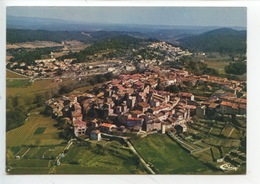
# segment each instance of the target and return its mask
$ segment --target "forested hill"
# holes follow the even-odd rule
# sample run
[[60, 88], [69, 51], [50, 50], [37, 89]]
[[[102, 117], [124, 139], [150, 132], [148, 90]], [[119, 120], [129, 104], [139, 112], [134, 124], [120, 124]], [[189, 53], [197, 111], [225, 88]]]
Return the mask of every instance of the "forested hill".
[[104, 39], [84, 49], [79, 52], [72, 53], [72, 52], [67, 55], [62, 56], [60, 59], [72, 58], [76, 58], [78, 63], [79, 62], [88, 61], [89, 58], [98, 53], [105, 57], [113, 57], [117, 56], [118, 57], [123, 56], [125, 57], [129, 54], [126, 54], [127, 52], [137, 48], [146, 43], [147, 40], [130, 36], [128, 35], [118, 35], [118, 36], [111, 38]]
[[183, 48], [187, 48], [193, 51], [215, 52], [226, 53], [236, 53], [245, 54], [246, 52], [246, 31], [237, 31], [233, 29], [227, 28], [219, 28], [221, 29], [217, 29], [203, 33], [199, 35], [187, 37], [178, 40]]
[[130, 33], [118, 31], [97, 31], [91, 32], [71, 31], [57, 31], [37, 30], [13, 29], [7, 29], [7, 43], [32, 42], [30, 41], [52, 41], [61, 43], [62, 41], [69, 40], [76, 40], [81, 41], [86, 43], [90, 43], [102, 40], [103, 39], [116, 37], [119, 35], [131, 35], [136, 33]]

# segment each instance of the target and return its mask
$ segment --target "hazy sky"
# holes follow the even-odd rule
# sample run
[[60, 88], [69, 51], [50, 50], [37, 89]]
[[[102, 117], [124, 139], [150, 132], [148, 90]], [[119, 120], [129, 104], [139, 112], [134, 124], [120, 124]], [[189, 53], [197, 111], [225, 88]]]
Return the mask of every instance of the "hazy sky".
[[131, 24], [167, 25], [208, 26], [239, 26], [246, 27], [246, 8], [239, 8], [210, 7], [212, 8], [204, 7], [7, 7], [7, 15], [29, 17], [35, 17], [50, 18], [81, 22], [92, 23], [108, 23]]

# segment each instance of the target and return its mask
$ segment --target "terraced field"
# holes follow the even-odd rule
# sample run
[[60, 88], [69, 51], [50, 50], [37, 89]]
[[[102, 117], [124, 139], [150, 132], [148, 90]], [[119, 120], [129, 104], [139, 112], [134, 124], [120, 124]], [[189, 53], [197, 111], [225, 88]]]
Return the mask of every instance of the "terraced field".
[[[103, 143], [99, 143], [97, 144], [93, 142], [91, 148], [85, 146], [73, 145], [69, 150], [65, 157], [60, 160], [61, 164], [55, 168], [55, 173], [58, 174], [139, 174], [146, 174], [146, 172], [141, 169], [138, 161], [134, 159], [133, 154], [129, 150], [125, 149], [121, 149], [123, 145], [115, 141], [108, 142], [104, 140]], [[102, 144], [105, 147], [98, 146]]]
[[[174, 141], [170, 139], [167, 135], [153, 134], [141, 139], [131, 141], [137, 150], [147, 162], [152, 164], [157, 172], [161, 174], [209, 174], [209, 173], [213, 174], [213, 171], [201, 162], [196, 159], [190, 154], [181, 147]], [[216, 175], [215, 171], [214, 172]]]

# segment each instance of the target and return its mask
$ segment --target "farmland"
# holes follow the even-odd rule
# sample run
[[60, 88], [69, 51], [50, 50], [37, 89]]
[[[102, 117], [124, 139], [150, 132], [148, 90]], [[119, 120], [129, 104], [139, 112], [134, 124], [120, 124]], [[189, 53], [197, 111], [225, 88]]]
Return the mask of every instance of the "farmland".
[[61, 159], [61, 165], [55, 168], [55, 173], [58, 174], [139, 174], [144, 174], [145, 172], [140, 169], [140, 166], [132, 153], [126, 148], [124, 149], [122, 144], [116, 141], [102, 141], [98, 143], [93, 142], [86, 145], [73, 145], [69, 150], [65, 157]]
[[50, 169], [54, 164], [54, 160], [64, 149], [65, 145], [61, 145], [57, 146], [40, 146], [34, 147], [30, 146], [16, 147], [16, 150], [18, 148], [21, 150], [16, 153], [14, 151], [13, 146], [11, 150], [13, 155], [8, 157], [7, 162], [7, 172], [10, 174], [45, 174], [49, 173]]
[[28, 78], [25, 76], [12, 71], [8, 70], [6, 70], [6, 78]]
[[197, 160], [193, 157], [176, 143], [172, 140], [166, 135], [154, 134], [142, 139], [132, 141], [134, 145], [137, 150], [143, 157], [147, 162], [153, 164], [154, 168], [160, 174], [209, 174], [214, 172], [201, 162]]
[[[23, 126], [17, 128], [7, 132], [6, 134], [7, 140], [7, 148], [18, 146], [29, 145], [53, 145], [60, 144], [62, 141], [58, 136], [57, 128], [54, 127], [54, 124], [56, 124], [55, 120], [49, 117], [45, 117], [44, 115], [38, 114], [31, 114], [28, 118]], [[43, 134], [34, 134], [35, 132], [39, 127], [44, 127], [46, 128]]]
[[[13, 86], [12, 88], [8, 87], [8, 79], [7, 82], [7, 87], [6, 91], [7, 96], [12, 96], [19, 95], [23, 96], [28, 95], [26, 96], [31, 96], [37, 93], [42, 93], [47, 92], [53, 88], [57, 87], [61, 84], [59, 83], [52, 82], [52, 80], [50, 79], [45, 79], [43, 80], [37, 80], [32, 84], [29, 86], [25, 88], [22, 88], [18, 86]], [[16, 79], [15, 81], [17, 81]]]
[[6, 83], [7, 88], [21, 88], [28, 87], [30, 84], [29, 79], [8, 79], [7, 78]]
[[53, 125], [57, 123], [55, 119], [39, 114], [36, 110], [29, 115], [29, 116], [23, 125], [15, 129], [8, 131], [6, 134], [7, 142], [6, 140], [7, 156], [7, 172], [11, 174], [47, 174], [54, 162], [54, 159], [64, 150], [65, 144], [64, 140], [60, 139], [58, 135], [58, 129]]

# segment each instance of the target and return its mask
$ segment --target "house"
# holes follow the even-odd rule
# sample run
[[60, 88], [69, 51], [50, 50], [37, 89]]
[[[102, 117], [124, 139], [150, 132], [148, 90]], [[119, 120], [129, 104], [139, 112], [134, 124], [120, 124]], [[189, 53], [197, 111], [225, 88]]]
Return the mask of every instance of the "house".
[[129, 114], [131, 114], [131, 116], [135, 118], [139, 118], [141, 116], [145, 114], [141, 111], [139, 110], [132, 110], [134, 111], [129, 111]]
[[85, 135], [86, 129], [87, 129], [86, 122], [82, 121], [77, 119], [77, 121], [76, 119], [73, 123], [74, 129], [74, 133], [76, 137], [83, 135]]
[[137, 105], [137, 109], [143, 112], [146, 112], [150, 106], [150, 105], [145, 102], [139, 102]]
[[144, 120], [142, 119], [144, 118], [139, 118], [129, 117], [126, 121], [125, 123], [127, 127], [142, 126]]
[[144, 118], [144, 125], [143, 127], [144, 131], [148, 131], [146, 132], [156, 130], [161, 130], [161, 121], [155, 116], [149, 113], [150, 114], [145, 115]]
[[93, 130], [90, 135], [90, 137], [93, 141], [94, 140], [100, 141], [102, 138], [101, 139], [101, 134], [99, 130]]
[[82, 116], [81, 112], [77, 111], [73, 111], [72, 114], [72, 119], [73, 123], [75, 120], [79, 120], [82, 121]]
[[222, 101], [220, 105], [220, 112], [223, 114], [235, 114], [239, 113], [239, 109], [237, 104], [231, 102], [223, 101]]
[[116, 127], [116, 125], [108, 123], [102, 123], [99, 127], [102, 133], [103, 132], [108, 133], [112, 131], [112, 129], [115, 129]]
[[162, 123], [161, 124], [161, 133], [164, 134], [167, 130], [172, 129], [172, 126], [171, 122], [167, 121], [166, 121]]
[[246, 114], [246, 105], [242, 104], [240, 104], [239, 107], [239, 114]]
[[183, 92], [181, 92], [178, 94], [180, 98], [188, 100], [194, 101], [194, 95], [191, 93]]

